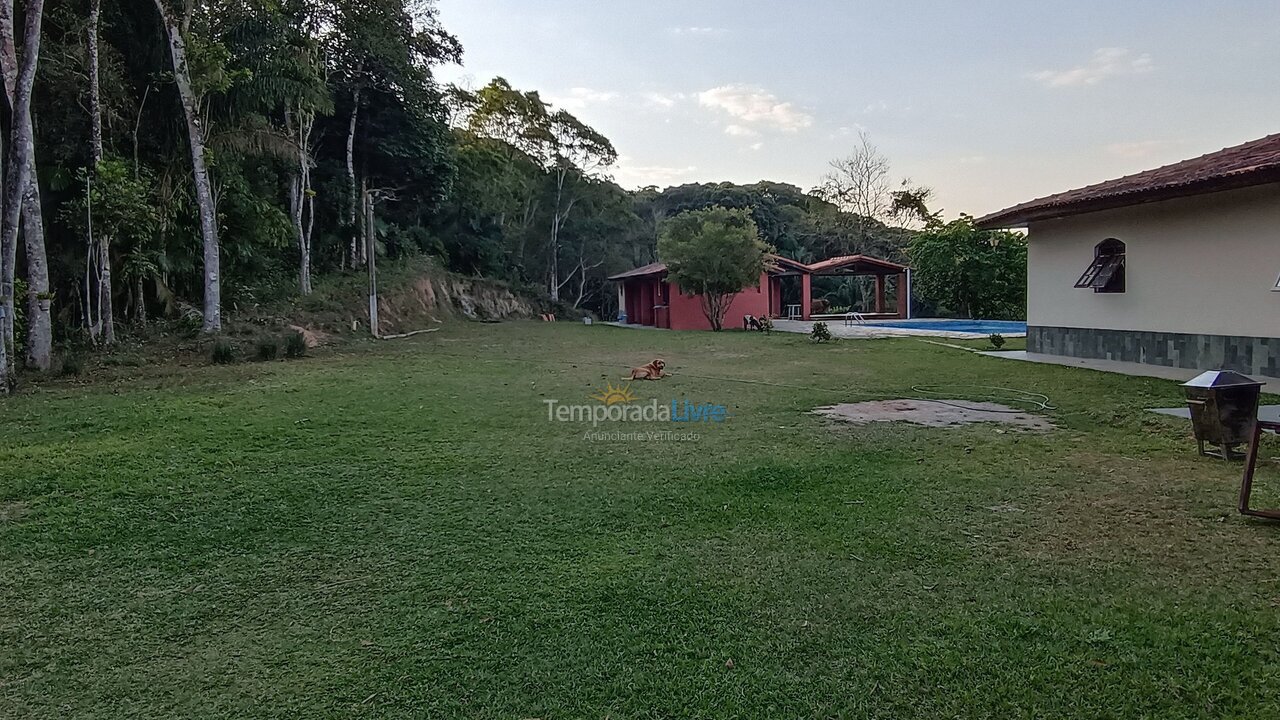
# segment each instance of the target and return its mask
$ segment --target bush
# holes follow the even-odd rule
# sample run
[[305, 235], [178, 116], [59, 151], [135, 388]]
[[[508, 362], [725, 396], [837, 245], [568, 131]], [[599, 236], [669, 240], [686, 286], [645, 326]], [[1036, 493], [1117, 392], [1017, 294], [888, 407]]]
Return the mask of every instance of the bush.
[[286, 338], [284, 350], [284, 354], [286, 358], [293, 359], [301, 358], [306, 355], [307, 347], [306, 340], [302, 333], [298, 332], [292, 332]]
[[992, 333], [989, 337], [989, 342], [996, 350], [1000, 350], [1006, 343], [1006, 339], [999, 333]]
[[262, 337], [256, 343], [256, 354], [259, 361], [273, 361], [278, 357], [279, 351], [279, 343], [275, 337]]
[[214, 342], [211, 353], [211, 359], [214, 364], [231, 364], [236, 362], [236, 348], [231, 342], [220, 339]]
[[813, 341], [821, 343], [832, 340], [833, 336], [826, 322], [815, 322], [811, 331], [810, 336]]
[[762, 316], [757, 318], [758, 326], [758, 331], [763, 332], [770, 335], [774, 329], [772, 319], [766, 316]]

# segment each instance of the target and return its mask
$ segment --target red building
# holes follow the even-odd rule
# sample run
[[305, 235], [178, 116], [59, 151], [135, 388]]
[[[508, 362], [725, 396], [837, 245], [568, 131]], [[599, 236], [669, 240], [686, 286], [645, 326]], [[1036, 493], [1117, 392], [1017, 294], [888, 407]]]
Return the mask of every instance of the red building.
[[[910, 269], [906, 266], [862, 254], [834, 258], [810, 265], [779, 256], [770, 256], [769, 266], [754, 287], [748, 288], [734, 297], [725, 316], [725, 326], [736, 326], [745, 315], [806, 320], [830, 317], [811, 313], [813, 276], [873, 276], [875, 280], [874, 305], [862, 316], [886, 318], [910, 318]], [[608, 278], [618, 283], [620, 322], [677, 330], [710, 330], [711, 326], [703, 310], [701, 296], [685, 292], [668, 279], [665, 263], [654, 263]], [[783, 282], [798, 283], [799, 302], [783, 306]], [[896, 307], [890, 311], [886, 306], [887, 290], [894, 283]]]

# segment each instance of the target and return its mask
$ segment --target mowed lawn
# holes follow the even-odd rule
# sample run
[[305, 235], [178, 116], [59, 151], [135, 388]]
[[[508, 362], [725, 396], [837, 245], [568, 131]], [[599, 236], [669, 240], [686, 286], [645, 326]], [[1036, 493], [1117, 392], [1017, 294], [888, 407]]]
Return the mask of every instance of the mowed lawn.
[[[1196, 456], [1188, 425], [1141, 409], [1182, 403], [1177, 384], [991, 359], [910, 339], [811, 344], [803, 336], [656, 332], [563, 324], [449, 325], [437, 333], [288, 362], [138, 373], [137, 379], [92, 387], [42, 387], [0, 404], [0, 717], [931, 718], [1147, 718], [1280, 717], [1280, 527], [1242, 519], [1233, 512], [1239, 466]], [[909, 396], [918, 384], [998, 385], [1048, 394], [1057, 431], [1034, 435], [982, 425], [946, 430], [897, 425], [840, 427], [809, 412], [821, 404]], [[579, 402], [656, 355], [667, 359], [675, 377], [632, 387], [642, 399], [723, 403], [732, 416], [688, 441], [592, 441], [581, 424], [548, 422], [545, 399]]]

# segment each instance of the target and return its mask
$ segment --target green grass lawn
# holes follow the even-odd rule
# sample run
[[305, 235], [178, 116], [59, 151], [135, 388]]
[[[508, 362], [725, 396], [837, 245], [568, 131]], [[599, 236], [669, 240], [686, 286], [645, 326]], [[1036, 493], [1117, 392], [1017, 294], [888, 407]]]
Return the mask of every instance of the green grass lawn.
[[[935, 718], [1280, 717], [1280, 529], [1233, 513], [1238, 466], [1195, 456], [1188, 425], [1141, 409], [1182, 403], [1176, 383], [993, 359], [909, 339], [810, 344], [804, 336], [656, 332], [563, 324], [449, 325], [439, 333], [350, 349], [296, 362], [151, 371], [95, 387], [39, 387], [0, 405], [0, 717]], [[947, 430], [895, 425], [840, 427], [809, 413], [817, 405], [907, 395], [920, 383], [1000, 385], [1049, 394], [1058, 431], [1036, 435], [978, 426]], [[728, 421], [696, 428], [697, 441], [595, 442], [580, 424], [548, 422], [544, 399], [578, 402], [654, 355], [667, 358], [675, 377], [632, 387], [643, 400], [680, 398], [728, 405]]]

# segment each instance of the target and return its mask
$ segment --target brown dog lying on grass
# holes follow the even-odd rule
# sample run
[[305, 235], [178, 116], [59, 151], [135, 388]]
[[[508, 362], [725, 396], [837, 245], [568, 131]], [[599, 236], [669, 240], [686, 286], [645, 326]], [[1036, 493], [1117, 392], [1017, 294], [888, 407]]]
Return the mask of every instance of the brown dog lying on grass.
[[661, 359], [656, 359], [643, 366], [633, 368], [628, 379], [633, 380], [657, 380], [661, 379], [665, 376], [663, 372], [666, 365], [665, 361]]

